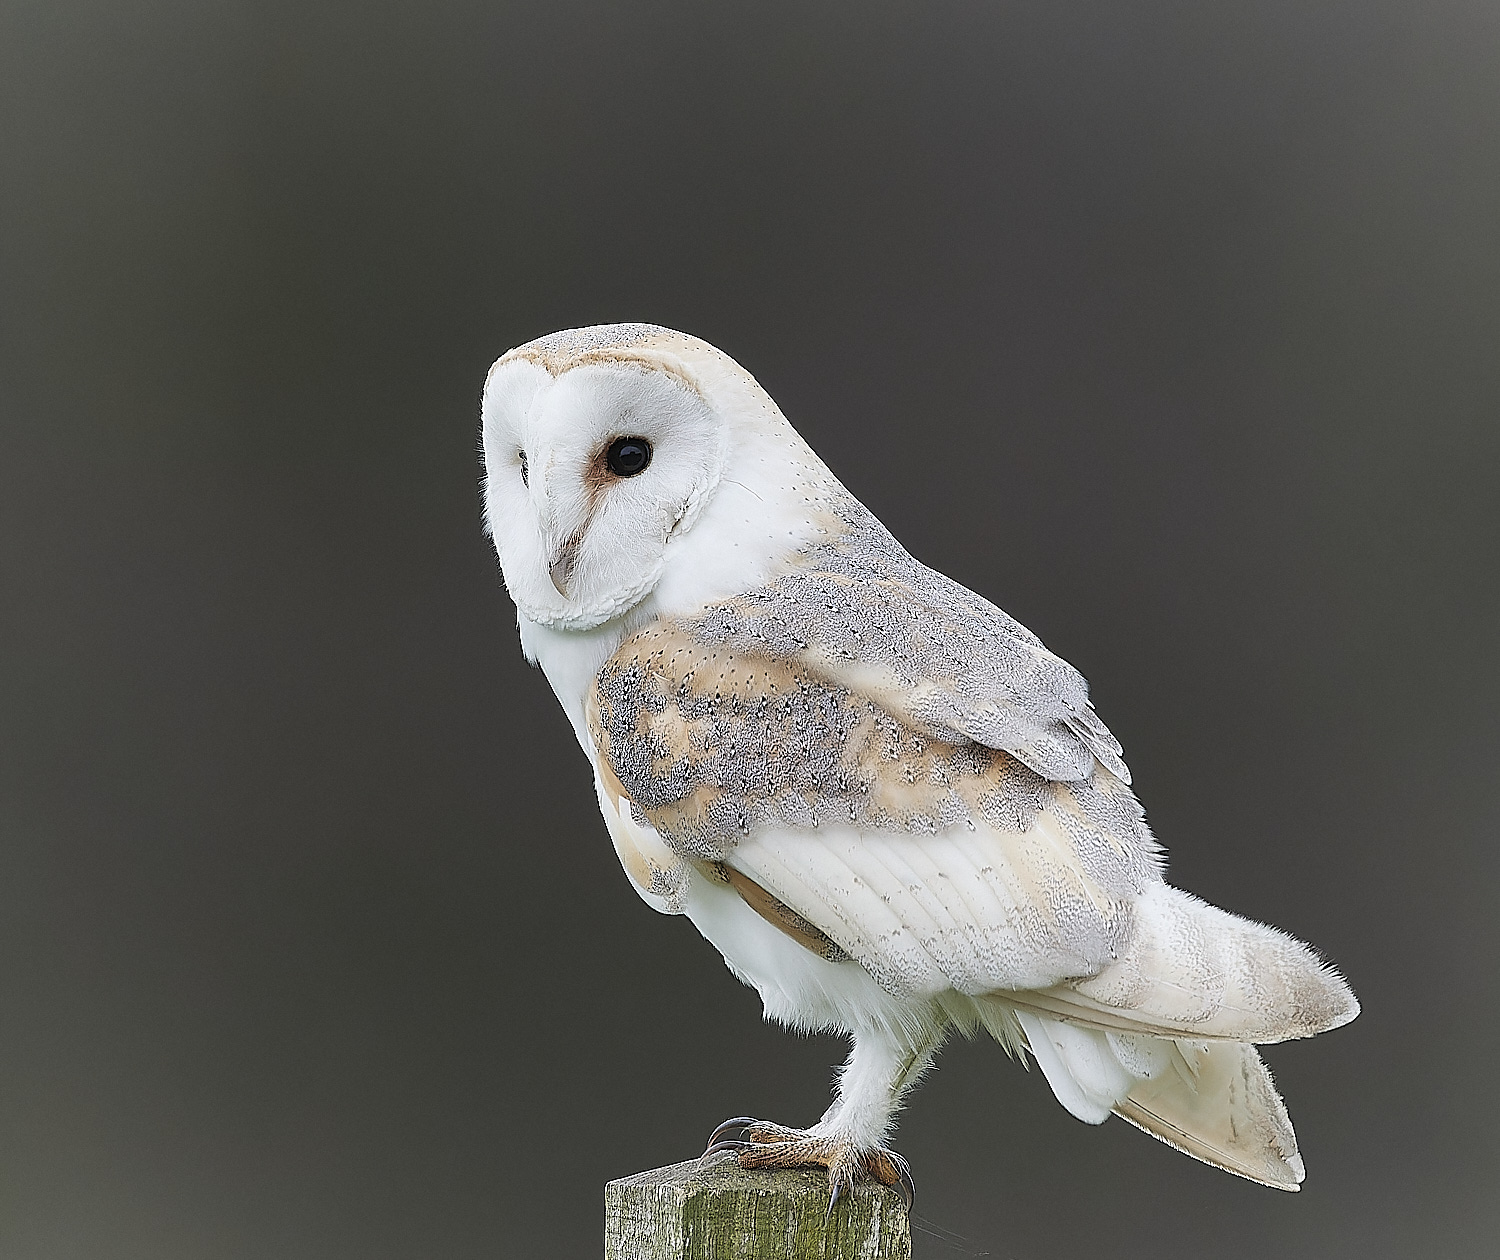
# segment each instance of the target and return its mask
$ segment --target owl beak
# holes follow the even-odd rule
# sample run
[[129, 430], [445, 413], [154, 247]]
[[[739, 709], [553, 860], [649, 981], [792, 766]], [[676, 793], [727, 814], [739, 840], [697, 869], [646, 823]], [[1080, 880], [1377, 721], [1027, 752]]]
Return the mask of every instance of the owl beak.
[[558, 593], [566, 598], [568, 594], [567, 588], [572, 576], [581, 540], [581, 534], [575, 534], [564, 542], [557, 550], [549, 562], [548, 570], [551, 581]]

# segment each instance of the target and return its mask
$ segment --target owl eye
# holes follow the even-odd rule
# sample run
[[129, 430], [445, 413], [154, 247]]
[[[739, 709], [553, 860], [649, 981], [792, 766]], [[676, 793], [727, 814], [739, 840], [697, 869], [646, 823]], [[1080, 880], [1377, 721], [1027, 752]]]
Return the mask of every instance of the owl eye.
[[651, 461], [652, 447], [645, 438], [627, 436], [614, 439], [606, 453], [606, 462], [610, 471], [620, 477], [631, 477], [645, 470]]
[[518, 453], [520, 475], [523, 485], [529, 488], [528, 469], [527, 457], [525, 451], [521, 449]]

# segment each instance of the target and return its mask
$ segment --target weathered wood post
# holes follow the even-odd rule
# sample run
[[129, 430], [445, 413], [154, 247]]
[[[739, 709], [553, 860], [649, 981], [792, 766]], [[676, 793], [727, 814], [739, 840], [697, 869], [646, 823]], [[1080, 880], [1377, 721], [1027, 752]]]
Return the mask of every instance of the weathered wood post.
[[612, 1181], [605, 1186], [606, 1260], [909, 1260], [911, 1252], [908, 1216], [898, 1192], [873, 1183], [860, 1183], [827, 1215], [828, 1181], [823, 1171], [744, 1171], [731, 1155], [719, 1155], [701, 1163], [695, 1160]]

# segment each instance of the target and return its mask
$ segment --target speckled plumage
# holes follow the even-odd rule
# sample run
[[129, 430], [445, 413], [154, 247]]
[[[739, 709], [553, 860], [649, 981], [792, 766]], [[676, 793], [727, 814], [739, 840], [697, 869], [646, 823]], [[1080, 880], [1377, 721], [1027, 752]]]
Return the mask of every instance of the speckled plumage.
[[[805, 1134], [761, 1123], [740, 1157], [747, 1167], [814, 1158], [838, 1185], [861, 1173], [882, 1178], [903, 1164], [881, 1146], [895, 1109], [949, 1030], [987, 1029], [1011, 1049], [1034, 1055], [1061, 1103], [1094, 1124], [1114, 1112], [1197, 1157], [1265, 1183], [1295, 1190], [1303, 1174], [1290, 1123], [1254, 1045], [1323, 1031], [1353, 1018], [1358, 1006], [1340, 978], [1299, 941], [1171, 889], [1115, 739], [1093, 711], [1082, 676], [992, 603], [914, 560], [813, 454], [747, 372], [705, 342], [647, 324], [555, 333], [503, 356], [489, 378], [485, 407], [487, 512], [529, 656], [543, 666], [594, 768], [601, 809], [623, 867], [648, 905], [688, 916], [777, 1019], [796, 1026], [847, 1030], [855, 1044], [833, 1108]], [[623, 435], [650, 443], [655, 455], [641, 476], [602, 474], [602, 450]]]
[[865, 507], [846, 492], [828, 495], [826, 534], [802, 554], [777, 581], [706, 610], [690, 627], [698, 640], [772, 658], [815, 660], [828, 675], [857, 674], [862, 688], [879, 694], [930, 736], [950, 742], [968, 741], [1008, 753], [1050, 780], [1088, 779], [1096, 760], [1128, 783], [1130, 778], [1116, 741], [1093, 711], [1083, 677], [1000, 608], [912, 558]]
[[[600, 671], [589, 724], [599, 754], [618, 778], [633, 805], [673, 852], [686, 861], [730, 859], [742, 839], [768, 829], [827, 829], [838, 824], [900, 836], [1000, 833], [1016, 838], [1006, 861], [981, 863], [977, 873], [1001, 911], [979, 930], [969, 923], [928, 934], [941, 977], [917, 988], [951, 985], [969, 993], [1014, 988], [1095, 969], [1124, 952], [1131, 927], [1130, 903], [1156, 875], [1156, 849], [1130, 791], [1103, 767], [1072, 783], [1046, 781], [1013, 757], [967, 740], [942, 742], [887, 712], [867, 696], [823, 682], [798, 663], [699, 646], [690, 632], [656, 622], [628, 640]], [[814, 912], [799, 908], [893, 992], [909, 992], [914, 973]], [[1069, 861], [1058, 861], [1054, 848], [1024, 843], [1043, 812], [1065, 836]]]

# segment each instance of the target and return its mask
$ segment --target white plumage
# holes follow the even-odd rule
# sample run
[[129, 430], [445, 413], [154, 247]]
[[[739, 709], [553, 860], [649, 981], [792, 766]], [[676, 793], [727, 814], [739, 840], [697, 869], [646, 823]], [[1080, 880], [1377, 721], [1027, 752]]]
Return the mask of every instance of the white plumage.
[[487, 514], [528, 657], [543, 667], [594, 769], [601, 808], [626, 875], [653, 909], [687, 915], [783, 1024], [848, 1032], [854, 1045], [831, 1110], [809, 1131], [741, 1119], [746, 1139], [720, 1143], [748, 1167], [825, 1165], [836, 1193], [860, 1174], [909, 1184], [903, 1161], [884, 1146], [896, 1108], [949, 1032], [987, 1030], [1013, 1052], [1033, 1055], [1063, 1107], [1091, 1124], [1117, 1114], [1198, 1158], [1269, 1185], [1295, 1190], [1304, 1175], [1290, 1120], [1253, 1045], [1315, 1034], [1353, 1019], [1359, 1007], [1339, 976], [1294, 938], [1215, 908], [1163, 883], [1160, 851], [1132, 794], [1120, 747], [1091, 708], [1083, 678], [994, 605], [912, 559], [821, 463], [746, 371], [705, 342], [651, 325], [615, 325], [558, 333], [509, 352], [492, 369], [483, 400]]

